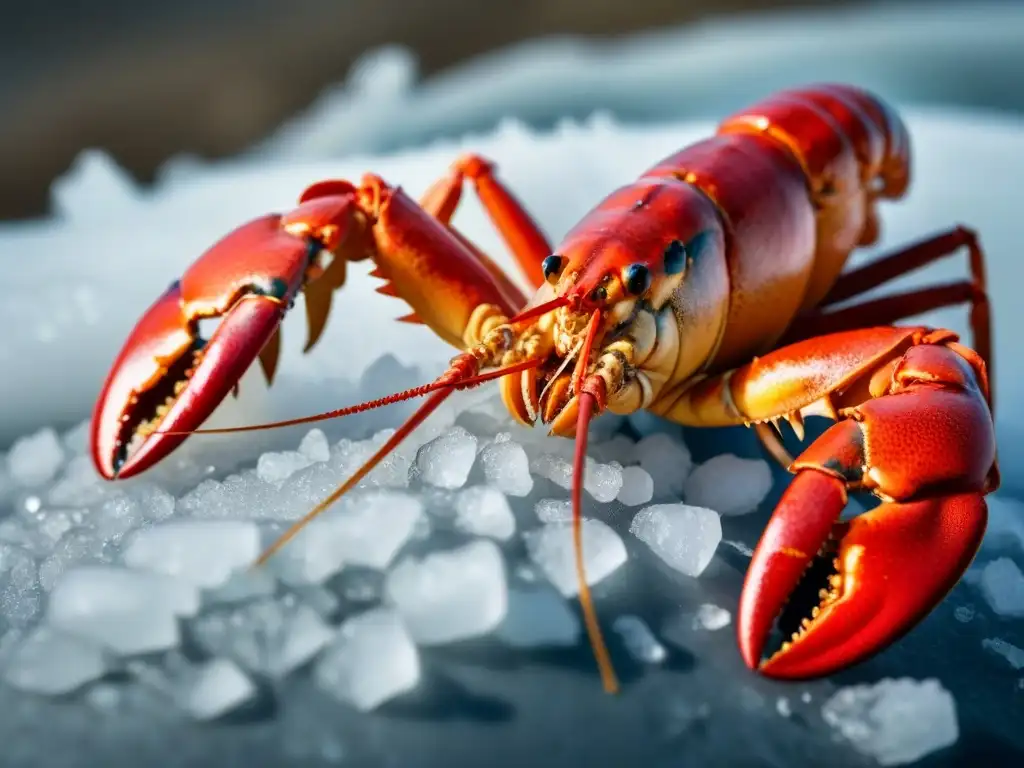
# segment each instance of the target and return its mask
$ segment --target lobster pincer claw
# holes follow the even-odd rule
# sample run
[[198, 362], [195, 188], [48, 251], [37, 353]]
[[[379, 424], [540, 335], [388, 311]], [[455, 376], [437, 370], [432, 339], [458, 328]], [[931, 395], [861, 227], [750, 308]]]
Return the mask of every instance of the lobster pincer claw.
[[[278, 216], [269, 216], [244, 225], [208, 251], [146, 311], [133, 330], [112, 367], [95, 405], [91, 425], [91, 454], [97, 470], [105, 479], [127, 478], [146, 470], [179, 446], [188, 436], [180, 433], [197, 430], [227, 396], [278, 329], [290, 303], [301, 286], [311, 246], [305, 240], [281, 230]], [[221, 318], [209, 341], [199, 337], [199, 321], [205, 318]]]
[[[838, 423], [821, 438], [835, 447], [842, 441], [848, 446], [845, 457], [838, 451], [831, 467], [803, 466], [783, 495], [752, 557], [740, 600], [736, 627], [741, 653], [747, 666], [769, 677], [795, 679], [825, 676], [860, 662], [881, 651], [907, 633], [942, 601], [967, 569], [979, 547], [987, 524], [987, 509], [982, 490], [965, 490], [900, 502], [887, 502], [846, 522], [839, 519], [847, 500], [847, 479], [840, 468], [860, 458], [860, 425], [852, 420]], [[762, 660], [771, 631], [776, 625], [785, 639], [780, 650]]]

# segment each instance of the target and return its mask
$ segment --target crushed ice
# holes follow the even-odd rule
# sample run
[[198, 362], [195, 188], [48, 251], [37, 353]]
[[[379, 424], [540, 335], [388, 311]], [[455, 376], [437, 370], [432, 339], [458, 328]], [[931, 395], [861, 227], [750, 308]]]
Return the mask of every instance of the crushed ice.
[[[276, 447], [228, 476], [210, 476], [174, 493], [144, 480], [118, 487], [96, 481], [86, 457], [83, 427], [62, 435], [47, 429], [18, 441], [4, 461], [5, 497], [20, 504], [18, 512], [0, 523], [0, 569], [7, 591], [6, 623], [26, 630], [7, 657], [6, 683], [43, 696], [84, 691], [95, 708], [117, 687], [106, 676], [120, 664], [138, 681], [163, 692], [187, 717], [212, 721], [256, 699], [258, 680], [282, 680], [308, 667], [317, 686], [347, 706], [368, 712], [419, 687], [424, 678], [420, 648], [490, 636], [514, 652], [586, 645], [579, 615], [569, 499], [572, 445], [517, 427], [494, 398], [428, 423], [346, 497], [325, 511], [261, 570], [248, 568], [264, 546], [344, 479], [394, 432], [386, 428], [362, 440], [330, 440], [322, 429], [309, 430], [297, 445]], [[722, 516], [745, 514], [759, 507], [771, 485], [766, 463], [726, 455], [696, 465], [679, 438], [655, 431], [637, 440], [621, 433], [594, 437], [585, 485], [583, 547], [588, 583], [599, 584], [627, 567], [633, 551], [699, 579], [722, 544], [749, 549], [722, 539]], [[643, 619], [627, 613], [610, 624], [626, 651], [644, 665], [666, 660], [667, 648]], [[846, 694], [829, 703], [827, 718], [856, 741], [871, 710], [901, 699], [877, 694]], [[979, 581], [988, 600], [1009, 611], [1005, 589], [1020, 575], [1011, 564], [990, 565]], [[883, 760], [929, 748], [926, 738], [911, 731], [902, 739], [887, 733], [867, 739]], [[710, 604], [691, 605], [694, 628], [715, 632], [731, 624], [729, 610]], [[430, 537], [433, 522], [442, 522], [465, 541], [440, 547]], [[925, 700], [944, 739], [950, 732], [941, 697]], [[1020, 649], [994, 638], [984, 646], [1016, 666]], [[179, 654], [187, 640], [205, 658], [185, 662]]]
[[857, 749], [885, 767], [912, 764], [929, 754], [953, 745], [959, 737], [959, 726], [954, 698], [937, 680], [887, 679], [872, 685], [858, 685], [840, 689], [822, 707], [822, 717]]

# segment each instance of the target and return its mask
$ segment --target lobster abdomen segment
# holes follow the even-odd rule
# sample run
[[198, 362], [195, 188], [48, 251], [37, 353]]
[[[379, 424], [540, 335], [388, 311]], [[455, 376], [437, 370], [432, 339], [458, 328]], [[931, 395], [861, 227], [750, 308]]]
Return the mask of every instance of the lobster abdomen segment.
[[807, 191], [806, 176], [800, 164], [783, 144], [768, 135], [734, 133], [720, 134], [686, 148], [655, 165], [643, 177], [676, 178], [694, 186], [715, 203], [725, 235], [725, 254], [729, 278], [729, 301], [726, 327], [717, 352], [707, 369], [712, 371], [735, 366], [757, 353], [769, 350], [785, 331], [800, 308], [815, 262], [815, 211]]
[[876, 242], [880, 231], [875, 206], [877, 198], [899, 198], [906, 192], [910, 177], [910, 141], [905, 125], [887, 104], [863, 90], [843, 85], [822, 85], [780, 92], [724, 120], [718, 133], [767, 135], [787, 147], [803, 168], [816, 213], [816, 249], [814, 265], [801, 308], [805, 310], [815, 307], [831, 288], [854, 248]]

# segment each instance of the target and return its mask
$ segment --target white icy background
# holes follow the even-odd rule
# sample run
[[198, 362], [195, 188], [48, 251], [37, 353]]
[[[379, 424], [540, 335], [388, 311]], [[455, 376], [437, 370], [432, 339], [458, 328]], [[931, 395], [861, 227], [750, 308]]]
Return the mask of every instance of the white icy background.
[[[0, 245], [9, 262], [0, 358], [7, 359], [1, 428], [9, 449], [0, 476], [6, 519], [0, 521], [5, 723], [23, 757], [39, 750], [23, 729], [43, 720], [63, 734], [99, 729], [109, 750], [174, 743], [180, 754], [260, 755], [264, 759], [406, 761], [430, 748], [439, 764], [483, 755], [500, 723], [510, 761], [557, 747], [581, 759], [615, 756], [656, 766], [680, 753], [788, 765], [824, 750], [837, 764], [907, 763], [967, 735], [1011, 741], [1014, 706], [1020, 712], [1024, 661], [1024, 506], [1011, 497], [1021, 490], [1022, 384], [1012, 335], [1019, 281], [1015, 193], [1024, 168], [1024, 130], [1006, 119], [911, 110], [917, 165], [914, 191], [907, 203], [883, 208], [887, 246], [960, 221], [978, 229], [987, 248], [996, 317], [1000, 447], [1007, 492], [992, 500], [991, 534], [970, 576], [919, 630], [891, 651], [837, 680], [783, 687], [749, 675], [738, 662], [731, 620], [746, 560], [779, 488], [743, 505], [732, 474], [747, 467], [746, 487], [763, 486], [763, 468], [712, 456], [760, 457], [748, 434], [688, 433], [639, 417], [632, 437], [611, 436], [617, 420], [603, 418], [593, 444], [586, 537], [601, 615], [627, 690], [619, 700], [602, 696], [580, 631], [567, 548], [564, 461], [568, 444], [507, 425], [491, 389], [464, 396], [418, 433], [374, 480], [282, 553], [269, 571], [253, 578], [238, 574], [286, 520], [296, 518], [354, 467], [411, 405], [323, 425], [323, 434], [302, 428], [233, 438], [195, 437], [155, 472], [119, 486], [97, 483], [83, 454], [84, 419], [107, 366], [137, 315], [203, 248], [246, 218], [289, 206], [307, 182], [332, 176], [356, 179], [370, 169], [418, 194], [464, 149], [488, 153], [555, 240], [605, 191], [712, 128], [708, 123], [625, 128], [601, 117], [537, 135], [510, 121], [494, 132], [389, 156], [313, 161], [240, 162], [175, 169], [155, 191], [140, 194], [106, 157], [88, 152], [54, 190], [57, 220], [3, 227]], [[254, 369], [213, 420], [220, 424], [266, 421], [335, 407], [426, 380], [452, 355], [429, 331], [392, 322], [401, 306], [372, 292], [372, 284], [356, 266], [314, 355], [298, 354], [305, 331], [301, 305], [288, 317], [280, 379], [269, 393]], [[455, 222], [519, 277], [471, 196]], [[947, 281], [966, 274], [961, 256], [900, 284]], [[191, 730], [187, 723], [224, 717], [248, 722], [251, 730]], [[964, 332], [964, 310], [954, 310], [927, 319]], [[68, 740], [46, 741], [71, 766], [79, 755]], [[376, 345], [361, 345], [359, 329], [374, 326]], [[680, 498], [712, 510], [681, 509]], [[55, 708], [50, 695], [78, 704]], [[445, 728], [444, 749], [431, 746]]]

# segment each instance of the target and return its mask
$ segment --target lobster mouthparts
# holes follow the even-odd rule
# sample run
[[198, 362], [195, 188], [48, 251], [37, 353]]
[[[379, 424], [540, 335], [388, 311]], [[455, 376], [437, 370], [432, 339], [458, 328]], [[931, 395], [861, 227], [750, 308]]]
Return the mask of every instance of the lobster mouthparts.
[[[741, 653], [747, 666], [770, 677], [795, 679], [827, 676], [880, 652], [909, 631], [947, 595], [971, 562], [983, 535], [988, 514], [983, 497], [975, 492], [900, 503], [886, 503], [845, 523], [837, 521], [846, 503], [846, 489], [839, 478], [818, 470], [799, 471], [781, 500], [753, 555], [740, 600], [737, 629]], [[786, 637], [780, 650], [761, 660], [774, 626]]]
[[181, 285], [176, 282], [152, 305], [134, 329], [109, 374], [95, 406], [91, 426], [92, 457], [97, 470], [105, 479], [127, 478], [144, 471], [170, 453], [186, 439], [187, 434], [162, 434], [166, 432], [185, 433], [199, 428], [233, 388], [279, 325], [286, 307], [276, 297], [244, 294], [225, 315], [209, 341], [203, 340], [183, 312]]

